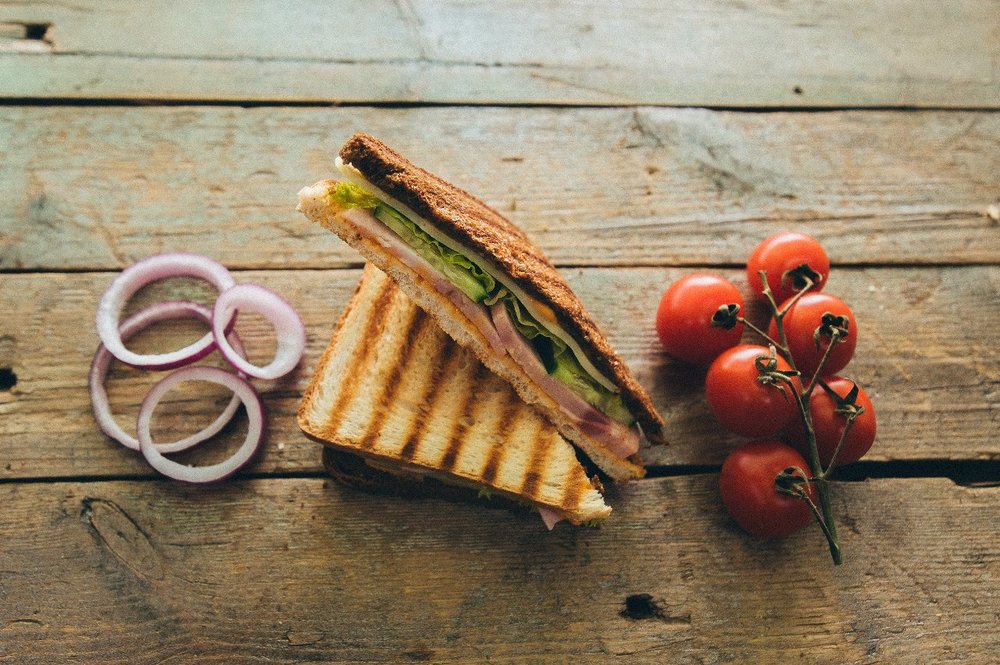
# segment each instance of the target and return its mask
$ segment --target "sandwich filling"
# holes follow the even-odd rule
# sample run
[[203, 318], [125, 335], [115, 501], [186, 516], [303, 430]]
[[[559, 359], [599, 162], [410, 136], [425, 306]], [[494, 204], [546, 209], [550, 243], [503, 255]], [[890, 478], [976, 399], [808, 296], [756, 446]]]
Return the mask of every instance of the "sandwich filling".
[[639, 437], [634, 418], [624, 403], [616, 387], [588, 361], [576, 343], [553, 321], [543, 321], [531, 311], [538, 311], [538, 303], [532, 308], [511, 285], [505, 285], [482, 263], [442, 239], [439, 233], [430, 233], [428, 224], [405, 213], [359, 184], [360, 174], [348, 165], [340, 166], [351, 181], [340, 181], [328, 193], [330, 205], [357, 229], [385, 247], [407, 266], [427, 278], [461, 310], [496, 352], [509, 354], [535, 383], [553, 398], [563, 411], [575, 421], [580, 429], [623, 458], [638, 452]]

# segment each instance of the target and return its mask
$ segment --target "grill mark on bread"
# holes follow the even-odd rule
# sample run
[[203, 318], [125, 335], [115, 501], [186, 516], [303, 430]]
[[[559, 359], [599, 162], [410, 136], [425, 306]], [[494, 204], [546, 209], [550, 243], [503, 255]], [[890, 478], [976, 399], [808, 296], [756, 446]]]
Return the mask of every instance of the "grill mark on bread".
[[331, 439], [335, 438], [346, 409], [353, 401], [357, 395], [358, 383], [352, 379], [370, 362], [370, 356], [378, 345], [370, 343], [385, 323], [383, 311], [389, 304], [396, 292], [391, 280], [387, 280], [380, 285], [372, 301], [363, 333], [359, 340], [359, 344], [344, 372], [337, 397], [328, 414], [329, 418], [322, 428], [322, 436]]
[[472, 387], [463, 394], [458, 417], [453, 421], [447, 447], [440, 466], [445, 470], [453, 470], [461, 449], [465, 442], [465, 437], [470, 425], [473, 410], [476, 404], [476, 394], [474, 388], [480, 384], [487, 369], [480, 363], [474, 362], [475, 369], [470, 381]]
[[[498, 425], [508, 431], [514, 431], [517, 423], [524, 407], [522, 403], [508, 396], [502, 411]], [[499, 445], [491, 449], [481, 477], [486, 484], [493, 485], [502, 462], [506, 446]]]
[[578, 482], [569, 481], [565, 483], [564, 492], [561, 501], [561, 505], [565, 510], [570, 510], [579, 504], [582, 492], [586, 489]]
[[388, 376], [379, 387], [378, 393], [373, 399], [375, 407], [359, 443], [360, 448], [369, 449], [374, 447], [377, 438], [380, 433], [389, 409], [389, 405], [393, 403], [402, 384], [402, 378], [409, 369], [410, 364], [415, 355], [409, 352], [417, 338], [421, 335], [427, 324], [428, 317], [421, 309], [404, 302], [400, 305], [409, 307], [408, 313], [409, 317], [405, 326], [401, 326], [400, 333], [405, 329], [405, 336], [401, 347], [396, 350], [397, 359]]
[[313, 421], [312, 407], [317, 395], [319, 386], [326, 374], [328, 363], [332, 361], [333, 349], [339, 345], [345, 333], [345, 324], [350, 313], [356, 308], [361, 297], [361, 292], [366, 283], [366, 279], [374, 279], [373, 273], [368, 272], [376, 269], [370, 263], [366, 263], [362, 276], [355, 288], [347, 307], [343, 310], [339, 316], [327, 348], [322, 355], [306, 390], [297, 413], [297, 419], [300, 427], [314, 431], [315, 427]]
[[431, 372], [426, 381], [426, 386], [420, 402], [423, 406], [416, 418], [410, 422], [406, 440], [399, 454], [400, 458], [406, 461], [412, 460], [416, 452], [422, 437], [425, 422], [431, 411], [443, 384], [441, 378], [460, 354], [454, 346], [441, 342], [434, 351], [434, 355], [430, 362]]
[[416, 165], [374, 137], [359, 133], [349, 139], [339, 153], [343, 161], [359, 169], [367, 180], [436, 225], [444, 233], [486, 257], [491, 257], [493, 263], [527, 293], [551, 308], [560, 324], [581, 346], [588, 358], [621, 389], [624, 403], [637, 418], [648, 439], [661, 441], [663, 421], [648, 395], [609, 344], [604, 334], [591, 317], [563, 277], [521, 229], [476, 197]]
[[540, 421], [536, 423], [531, 442], [531, 449], [526, 466], [526, 473], [521, 487], [520, 492], [527, 497], [535, 497], [538, 485], [542, 477], [543, 467], [541, 466], [548, 448], [542, 444], [541, 430], [544, 424]]

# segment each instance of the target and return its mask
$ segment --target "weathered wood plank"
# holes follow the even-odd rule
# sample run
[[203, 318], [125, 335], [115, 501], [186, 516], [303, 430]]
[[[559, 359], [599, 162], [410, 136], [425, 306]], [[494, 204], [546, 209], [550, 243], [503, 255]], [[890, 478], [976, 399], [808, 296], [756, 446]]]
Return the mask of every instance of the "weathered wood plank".
[[[879, 437], [870, 460], [1000, 459], [1000, 348], [995, 345], [1000, 269], [992, 267], [920, 269], [845, 269], [833, 273], [828, 290], [845, 298], [855, 309], [860, 328], [858, 351], [846, 374], [857, 379], [872, 395], [879, 417]], [[152, 473], [136, 456], [115, 446], [98, 431], [90, 414], [85, 378], [97, 338], [91, 327], [96, 304], [112, 275], [84, 274], [4, 275], [0, 299], [0, 367], [13, 368], [18, 384], [0, 396], [4, 443], [0, 478], [81, 477]], [[725, 434], [710, 416], [703, 398], [701, 374], [678, 365], [661, 352], [653, 330], [654, 309], [666, 284], [689, 271], [678, 269], [635, 268], [631, 269], [573, 269], [566, 275], [667, 418], [672, 446], [647, 450], [645, 457], [652, 464], [719, 464], [738, 439]], [[270, 419], [267, 449], [251, 469], [265, 473], [321, 470], [319, 448], [299, 434], [294, 419], [298, 401], [335, 321], [359, 277], [359, 270], [242, 272], [237, 279], [261, 283], [285, 295], [301, 312], [309, 333], [309, 347], [301, 369], [282, 382], [262, 385]], [[120, 368], [109, 381], [112, 400], [124, 426], [130, 426], [142, 397], [158, 376]], [[211, 421], [228, 397], [220, 393], [185, 393], [191, 402], [175, 408], [176, 417], [163, 420], [161, 441], [177, 432], [169, 430]], [[267, 359], [270, 332], [265, 323], [254, 321], [240, 326], [259, 362]], [[160, 294], [160, 299], [204, 294], [191, 282], [181, 282]], [[739, 272], [725, 271], [736, 280], [744, 281]]]
[[[91, 0], [72, 3], [22, 2], [0, 4], [0, 22], [12, 27], [0, 37], [0, 97], [19, 98], [442, 102], [454, 103], [658, 104], [708, 106], [880, 106], [997, 107], [1000, 87], [996, 68], [1000, 51], [994, 32], [1000, 13], [996, 1], [963, 0], [945, 3], [882, 0], [859, 5], [798, 2], [767, 6], [751, 3], [633, 0], [608, 13], [606, 3], [590, 0], [567, 3], [507, 2], [503, 4], [429, 1], [354, 3], [285, 2], [274, 12], [222, 3], [162, 3], [149, 0], [122, 5]], [[46, 26], [31, 35], [17, 33], [18, 25]]]
[[527, 231], [557, 263], [567, 265], [681, 265], [742, 262], [760, 239], [784, 227], [805, 230], [821, 239], [835, 261], [855, 264], [1000, 262], [1000, 224], [986, 212], [1000, 200], [1000, 113], [862, 112], [752, 114], [683, 109], [495, 109], [461, 108], [380, 109], [98, 108], [22, 107], [0, 115], [0, 268], [60, 270], [120, 268], [153, 251], [196, 246], [235, 267], [328, 267], [358, 263], [356, 254], [293, 211], [297, 189], [331, 174], [333, 156], [350, 133], [361, 129], [382, 136], [421, 163], [489, 201]]
[[[615, 655], [636, 663], [773, 662], [801, 660], [813, 663], [988, 662], [999, 648], [1000, 566], [994, 527], [1000, 517], [1000, 488], [959, 488], [942, 479], [886, 480], [836, 486], [835, 506], [848, 559], [840, 569], [830, 566], [819, 531], [811, 529], [778, 543], [745, 537], [727, 518], [717, 496], [715, 475], [641, 481], [619, 491], [614, 516], [600, 529], [559, 528], [547, 534], [536, 516], [428, 499], [411, 501], [362, 494], [319, 479], [280, 479], [234, 482], [208, 490], [157, 482], [0, 485], [5, 517], [0, 525], [1, 659], [21, 663], [89, 662], [142, 664], [169, 661], [247, 663], [541, 662], [603, 663]], [[634, 620], [626, 617], [626, 598], [648, 594], [652, 606], [633, 599]]]

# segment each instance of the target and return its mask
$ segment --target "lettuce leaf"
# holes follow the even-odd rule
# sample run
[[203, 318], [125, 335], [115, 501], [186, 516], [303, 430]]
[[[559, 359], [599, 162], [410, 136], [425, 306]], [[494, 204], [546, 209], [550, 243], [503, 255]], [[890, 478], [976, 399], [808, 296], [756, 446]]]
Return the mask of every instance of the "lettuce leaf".
[[356, 208], [371, 209], [377, 208], [381, 203], [378, 198], [370, 194], [358, 186], [348, 182], [338, 182], [330, 195], [339, 208], [348, 209]]
[[530, 341], [541, 359], [548, 373], [554, 378], [569, 387], [590, 404], [616, 421], [631, 425], [634, 421], [632, 414], [624, 404], [619, 394], [610, 391], [597, 381], [581, 366], [574, 353], [563, 340], [552, 333], [533, 318], [514, 295], [501, 288], [514, 327]]
[[630, 410], [626, 407], [620, 394], [612, 392], [593, 379], [587, 371], [580, 365], [572, 351], [568, 349], [555, 357], [555, 369], [549, 372], [554, 378], [568, 386], [590, 404], [612, 419], [624, 424], [631, 425], [635, 422]]
[[516, 297], [508, 292], [505, 298], [515, 328], [526, 338], [530, 341], [538, 353], [547, 371], [552, 374], [556, 366], [556, 357], [565, 352], [568, 348], [565, 342], [535, 320]]
[[461, 254], [447, 247], [428, 234], [403, 214], [381, 201], [353, 183], [339, 182], [332, 193], [333, 201], [342, 208], [359, 208], [372, 209], [375, 216], [399, 236], [413, 249], [466, 295], [478, 303], [482, 301], [497, 288], [495, 279]]

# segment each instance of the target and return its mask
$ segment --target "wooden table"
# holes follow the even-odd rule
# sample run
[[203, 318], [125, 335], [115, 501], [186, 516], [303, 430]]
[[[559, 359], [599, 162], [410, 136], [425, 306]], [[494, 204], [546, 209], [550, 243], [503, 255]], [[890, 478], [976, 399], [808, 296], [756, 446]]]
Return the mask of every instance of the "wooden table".
[[[987, 663], [1000, 658], [1000, 364], [1000, 4], [996, 0], [748, 3], [635, 0], [619, 7], [594, 0], [570, 3], [381, 1], [359, 3], [33, 2], [0, 2], [0, 536], [0, 663], [647, 662]], [[372, 496], [335, 485], [323, 472], [319, 450], [293, 423], [298, 399], [360, 272], [356, 254], [294, 211], [297, 189], [331, 173], [336, 148], [357, 129], [371, 132], [500, 209], [530, 234], [560, 267], [642, 381], [669, 423], [671, 446], [648, 450], [649, 478], [608, 489], [615, 514], [601, 529], [559, 527], [547, 534], [536, 516], [452, 502]], [[835, 265], [827, 290], [851, 302], [860, 321], [859, 346], [849, 372], [871, 392], [879, 415], [879, 440], [865, 462], [843, 469], [833, 491], [847, 562], [833, 568], [817, 528], [771, 543], [744, 535], [727, 517], [716, 492], [718, 467], [737, 442], [709, 418], [698, 377], [671, 361], [658, 349], [651, 317], [667, 283], [694, 270], [710, 269], [744, 282], [739, 266], [759, 239], [784, 228], [806, 231], [823, 241]], [[285, 380], [261, 385], [271, 419], [265, 452], [248, 471], [219, 487], [193, 488], [166, 481], [97, 431], [86, 391], [96, 303], [116, 273], [141, 257], [172, 250], [198, 251], [283, 294], [300, 309], [308, 329], [308, 351], [300, 369]], [[117, 367], [108, 381], [116, 411], [126, 423], [155, 377]], [[177, 402], [165, 429], [215, 412], [224, 396], [208, 393]], [[143, 298], [209, 295], [193, 280], [155, 288]], [[267, 355], [268, 326], [252, 321], [243, 327], [254, 354]]]

